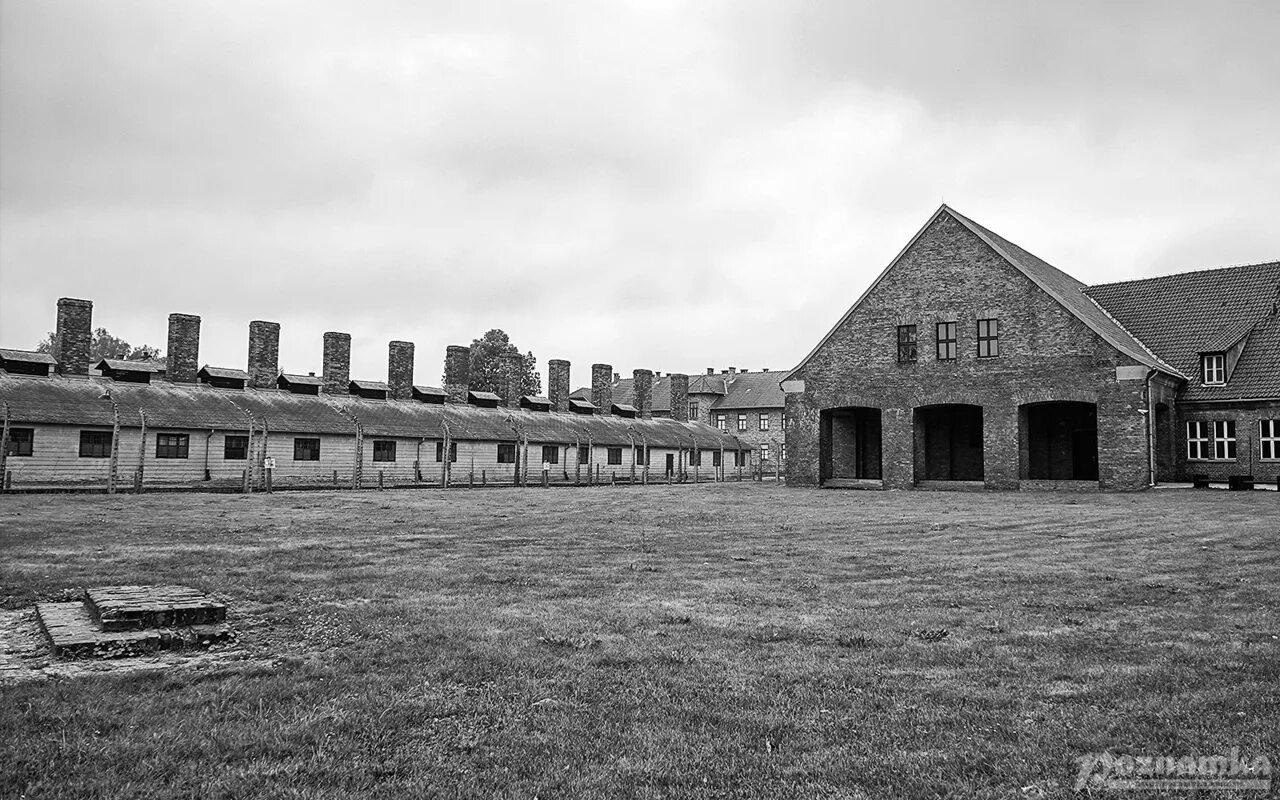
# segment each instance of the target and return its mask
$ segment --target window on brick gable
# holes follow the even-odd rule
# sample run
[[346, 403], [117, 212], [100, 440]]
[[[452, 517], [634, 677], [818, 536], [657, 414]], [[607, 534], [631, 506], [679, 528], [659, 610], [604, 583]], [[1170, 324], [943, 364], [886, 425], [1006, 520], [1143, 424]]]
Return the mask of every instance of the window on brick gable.
[[727, 419], [725, 414], [716, 414], [716, 427], [722, 431], [727, 430]]
[[985, 319], [977, 321], [978, 358], [990, 358], [999, 356], [999, 321], [995, 319]]
[[897, 329], [897, 362], [902, 363], [912, 363], [917, 361], [917, 325], [899, 325]]
[[938, 360], [955, 360], [957, 356], [957, 322], [943, 322], [936, 325], [936, 356]]
[[699, 404], [695, 401], [688, 402], [688, 418], [693, 421], [697, 421], [699, 418]]
[[1225, 355], [1220, 353], [1204, 354], [1202, 358], [1202, 376], [1204, 385], [1222, 385], [1226, 383], [1225, 370]]

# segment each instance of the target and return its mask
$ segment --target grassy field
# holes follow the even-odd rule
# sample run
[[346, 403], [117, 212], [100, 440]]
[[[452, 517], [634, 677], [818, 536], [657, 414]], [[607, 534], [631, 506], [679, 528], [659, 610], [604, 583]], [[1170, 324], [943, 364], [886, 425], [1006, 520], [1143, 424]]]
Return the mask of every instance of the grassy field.
[[242, 642], [231, 660], [203, 667], [6, 684], [0, 709], [0, 795], [7, 797], [406, 797], [1069, 797], [1084, 753], [1208, 754], [1237, 748], [1280, 762], [1280, 542], [1276, 494], [1196, 491], [1107, 494], [832, 492], [730, 484], [699, 487], [283, 493], [273, 495], [19, 496], [0, 497], [0, 595], [11, 610], [83, 585], [182, 582], [226, 599]]

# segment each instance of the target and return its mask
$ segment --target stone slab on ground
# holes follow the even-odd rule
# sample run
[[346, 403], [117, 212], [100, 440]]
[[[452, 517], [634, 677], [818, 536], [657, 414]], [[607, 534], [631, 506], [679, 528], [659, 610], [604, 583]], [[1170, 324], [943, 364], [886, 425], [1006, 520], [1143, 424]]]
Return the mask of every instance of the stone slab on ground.
[[122, 631], [155, 628], [212, 625], [224, 622], [226, 617], [226, 606], [187, 586], [119, 586], [91, 588], [85, 591], [85, 602], [94, 618], [100, 622], [103, 631]]
[[49, 640], [54, 655], [59, 657], [72, 656], [117, 657], [154, 652], [162, 648], [161, 636], [159, 630], [107, 631], [101, 630], [84, 603], [77, 602], [37, 603], [36, 612], [40, 626]]
[[49, 641], [54, 657], [69, 657], [120, 658], [165, 650], [186, 649], [230, 642], [234, 637], [230, 625], [218, 623], [122, 631], [103, 631], [94, 619], [84, 603], [65, 603], [41, 603], [36, 605], [37, 620]]

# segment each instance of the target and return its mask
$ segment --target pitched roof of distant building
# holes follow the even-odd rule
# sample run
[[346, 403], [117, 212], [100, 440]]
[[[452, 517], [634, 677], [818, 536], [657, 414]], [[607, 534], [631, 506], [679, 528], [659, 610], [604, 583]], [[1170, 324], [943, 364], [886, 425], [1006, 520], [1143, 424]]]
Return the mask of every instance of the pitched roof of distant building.
[[[1190, 378], [1182, 397], [1189, 401], [1280, 397], [1280, 322], [1277, 318], [1280, 301], [1280, 261], [1174, 274], [1087, 287], [1084, 291], [1145, 344]], [[1244, 341], [1244, 347], [1226, 386], [1203, 386], [1200, 370], [1200, 354], [1226, 351]]]
[[249, 376], [247, 372], [239, 369], [218, 367], [205, 365], [201, 367], [198, 374], [204, 374], [210, 377], [219, 378], [230, 380], [249, 381]]
[[50, 354], [33, 351], [29, 351], [12, 349], [0, 348], [0, 360], [5, 360], [18, 361], [30, 363], [42, 363], [52, 365], [57, 365], [56, 361]]

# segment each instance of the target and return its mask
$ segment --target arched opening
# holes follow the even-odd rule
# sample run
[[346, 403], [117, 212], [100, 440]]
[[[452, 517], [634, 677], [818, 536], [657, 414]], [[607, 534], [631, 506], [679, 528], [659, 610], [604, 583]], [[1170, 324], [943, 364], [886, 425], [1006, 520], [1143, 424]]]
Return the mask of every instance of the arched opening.
[[820, 435], [822, 480], [837, 479], [882, 480], [881, 409], [861, 406], [822, 410]]
[[1028, 404], [1020, 407], [1021, 459], [1021, 478], [1033, 480], [1069, 480], [1098, 481], [1097, 404], [1071, 401]]
[[981, 406], [962, 404], [916, 407], [914, 418], [915, 440], [915, 476], [917, 481], [980, 481], [984, 480], [983, 423], [983, 410]]

